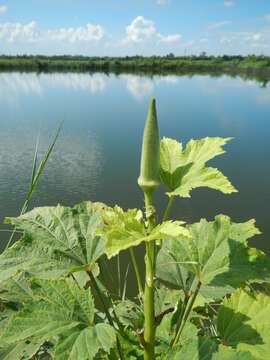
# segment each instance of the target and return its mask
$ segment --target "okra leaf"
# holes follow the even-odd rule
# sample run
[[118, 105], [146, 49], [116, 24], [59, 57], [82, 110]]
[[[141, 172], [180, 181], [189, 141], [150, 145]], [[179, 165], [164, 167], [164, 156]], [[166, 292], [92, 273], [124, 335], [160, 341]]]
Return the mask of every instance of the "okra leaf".
[[89, 327], [81, 331], [74, 334], [74, 336], [70, 335], [67, 339], [62, 339], [56, 346], [54, 360], [83, 360], [94, 359], [97, 353], [101, 350], [106, 353], [110, 352], [110, 349], [115, 345], [116, 339], [114, 329], [109, 325], [100, 323], [92, 327]]
[[207, 137], [199, 140], [190, 140], [185, 149], [182, 148], [182, 144], [173, 139], [165, 138], [161, 139], [160, 156], [160, 170], [161, 178], [164, 184], [169, 190], [168, 195], [173, 196], [190, 197], [190, 193], [192, 189], [200, 187], [207, 187], [218, 190], [226, 194], [229, 194], [237, 191], [228, 180], [218, 169], [204, 166], [208, 161], [216, 156], [224, 153], [223, 146], [232, 138], [221, 138], [217, 137], [211, 138]]
[[240, 289], [229, 298], [225, 298], [218, 312], [217, 323], [218, 332], [223, 344], [234, 347], [239, 351], [244, 351], [249, 352], [255, 357], [253, 358], [264, 360], [267, 353], [270, 354], [270, 297], [262, 293], [250, 292]]
[[38, 336], [44, 340], [48, 340], [66, 330], [80, 326], [86, 327], [93, 323], [94, 315], [94, 305], [90, 290], [85, 290], [79, 289], [75, 282], [71, 280], [60, 280], [56, 281], [40, 280], [33, 281], [31, 286], [35, 299], [26, 303], [24, 309], [14, 316], [6, 327], [2, 336], [2, 340], [8, 343], [12, 343], [16, 341], [24, 340], [32, 336]]
[[201, 294], [208, 298], [212, 298], [216, 299], [221, 298], [227, 293], [233, 292], [237, 288], [248, 281], [264, 281], [270, 278], [270, 262], [269, 258], [257, 249], [249, 248], [246, 243], [247, 239], [261, 232], [254, 225], [254, 220], [250, 220], [244, 223], [232, 223], [229, 217], [222, 215], [218, 215], [213, 222], [209, 222], [203, 219], [198, 223], [186, 226], [192, 238], [181, 236], [178, 239], [165, 241], [157, 257], [157, 276], [169, 285], [175, 288], [182, 289], [186, 291], [193, 290], [199, 281], [202, 283]]
[[150, 232], [148, 231], [141, 211], [136, 209], [130, 209], [125, 212], [119, 207], [115, 205], [114, 209], [108, 207], [106, 211], [103, 215], [104, 219], [104, 228], [98, 232], [106, 237], [106, 255], [110, 258], [116, 255], [121, 251], [129, 248], [137, 246], [143, 242], [148, 242], [154, 240], [159, 240], [167, 238], [173, 238], [178, 237], [181, 235], [189, 237], [189, 233], [182, 225], [185, 223], [181, 221], [167, 221], [157, 226]]
[[99, 210], [95, 208], [94, 204], [87, 202], [73, 208], [60, 206], [54, 207], [45, 207], [37, 208], [17, 218], [7, 218], [6, 222], [10, 223], [24, 231], [24, 236], [10, 248], [0, 255], [0, 281], [6, 280], [14, 275], [17, 271], [27, 271], [30, 275], [41, 278], [54, 279], [64, 276], [76, 271], [83, 270], [87, 267], [91, 268], [93, 273], [98, 273], [98, 266], [96, 262], [105, 251], [104, 243], [104, 239], [95, 233], [96, 229], [103, 225]]
[[[179, 359], [184, 360], [211, 360], [213, 356], [218, 350], [218, 343], [215, 341], [207, 337], [202, 337], [194, 335], [189, 341], [185, 341], [183, 345], [179, 345], [164, 353], [163, 358], [167, 360], [175, 360]], [[218, 359], [222, 360], [222, 357], [218, 358]]]
[[142, 329], [144, 324], [144, 318], [143, 307], [129, 300], [124, 300], [126, 301], [121, 301], [115, 308], [116, 315], [124, 326], [128, 326], [135, 330]]
[[26, 303], [23, 309], [10, 320], [6, 326], [1, 337], [2, 341], [7, 344], [11, 344], [30, 339], [34, 336], [42, 341], [47, 341], [58, 338], [55, 359], [83, 359], [93, 358], [101, 348], [106, 352], [112, 347], [115, 341], [115, 336], [113, 328], [105, 324], [94, 325], [94, 304], [90, 289], [86, 290], [80, 289], [74, 281], [66, 279], [54, 281], [44, 280], [36, 280], [32, 281], [31, 286], [35, 299]]
[[259, 360], [250, 353], [245, 351], [238, 351], [235, 349], [220, 345], [218, 345], [216, 341], [208, 337], [197, 337], [193, 336], [193, 338], [189, 342], [185, 342], [182, 346], [180, 345], [176, 347], [170, 351], [164, 354], [164, 359], [169, 360], [175, 360], [179, 359], [184, 360], [241, 360]]
[[41, 346], [43, 342], [43, 341], [32, 339], [29, 341], [21, 341], [17, 343], [0, 347], [0, 360], [12, 360], [31, 359], [37, 353]]
[[[160, 324], [157, 328], [156, 333], [156, 337], [158, 342], [158, 346], [156, 348], [157, 353], [168, 353], [172, 354], [171, 349], [171, 344], [170, 344], [174, 337], [176, 328], [176, 324], [180, 314], [176, 309], [176, 311], [165, 316]], [[185, 325], [185, 326], [181, 335], [181, 341], [180, 339], [181, 344], [192, 341], [193, 339], [197, 337], [198, 330], [195, 325], [194, 325], [188, 320]], [[193, 315], [191, 312], [191, 317]], [[160, 357], [163, 359], [163, 356]]]
[[0, 296], [1, 300], [6, 301], [22, 303], [24, 303], [28, 301], [33, 299], [33, 296], [32, 291], [30, 287], [29, 279], [27, 279], [23, 273], [20, 273], [7, 280], [0, 283]]

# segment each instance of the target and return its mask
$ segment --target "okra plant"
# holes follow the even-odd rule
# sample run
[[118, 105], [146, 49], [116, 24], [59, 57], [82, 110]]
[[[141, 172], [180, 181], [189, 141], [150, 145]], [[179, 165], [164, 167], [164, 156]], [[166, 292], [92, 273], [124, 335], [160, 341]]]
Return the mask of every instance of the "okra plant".
[[[225, 152], [223, 148], [230, 138], [207, 138], [189, 141], [185, 148], [176, 140], [163, 138], [160, 142], [155, 102], [152, 98], [144, 131], [141, 161], [141, 172], [137, 182], [144, 193], [145, 203], [142, 209], [130, 209], [126, 211], [117, 206], [112, 208], [104, 204], [87, 201], [73, 207], [44, 207], [36, 208], [16, 218], [6, 218], [6, 222], [22, 232], [22, 237], [0, 255], [0, 359], [53, 359], [60, 360], [115, 359], [246, 360], [264, 360], [270, 358], [270, 260], [264, 253], [248, 246], [248, 239], [260, 233], [252, 219], [242, 223], [233, 222], [227, 215], [218, 215], [211, 221], [203, 219], [193, 224], [187, 224], [180, 219], [171, 221], [170, 213], [173, 203], [179, 197], [189, 198], [192, 190], [199, 187], [208, 187], [229, 194], [237, 191], [226, 177], [217, 169], [206, 165], [209, 160]], [[111, 286], [107, 286], [110, 272], [105, 270], [111, 259], [128, 250], [136, 277], [138, 292], [134, 298], [126, 298], [126, 282], [117, 294]], [[168, 204], [161, 222], [158, 218], [153, 195], [161, 182], [167, 188]], [[139, 268], [134, 248], [140, 245], [145, 247], [145, 268]]]

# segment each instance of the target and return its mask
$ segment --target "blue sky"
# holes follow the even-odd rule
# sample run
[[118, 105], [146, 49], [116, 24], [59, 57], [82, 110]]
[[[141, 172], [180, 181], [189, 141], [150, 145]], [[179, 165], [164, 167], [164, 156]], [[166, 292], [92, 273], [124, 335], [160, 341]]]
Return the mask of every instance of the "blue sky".
[[146, 56], [155, 54], [162, 55], [172, 52], [177, 55], [190, 54], [198, 54], [204, 50], [209, 54], [270, 54], [270, 0], [124, 0], [26, 0], [0, 0], [0, 54], [80, 54], [94, 56], [119, 56], [141, 54]]

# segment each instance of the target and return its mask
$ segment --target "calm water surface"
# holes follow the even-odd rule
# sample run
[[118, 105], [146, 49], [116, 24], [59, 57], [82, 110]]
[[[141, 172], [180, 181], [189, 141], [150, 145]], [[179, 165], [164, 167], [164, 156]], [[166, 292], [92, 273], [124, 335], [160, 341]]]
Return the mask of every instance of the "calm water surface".
[[[177, 200], [173, 209], [173, 215], [189, 222], [197, 221], [202, 217], [209, 219], [220, 213], [228, 214], [236, 221], [243, 221], [254, 217], [263, 234], [252, 240], [252, 244], [270, 254], [270, 161], [270, 86], [263, 88], [257, 81], [245, 81], [240, 78], [200, 76], [189, 77], [164, 76], [142, 77], [133, 75], [75, 74], [50, 74], [0, 73], [0, 223], [7, 216], [14, 216], [18, 214], [27, 193], [36, 138], [40, 130], [40, 155], [44, 154], [51, 135], [56, 129], [60, 121], [64, 119], [64, 127], [30, 206], [63, 204], [72, 205], [86, 199], [101, 201], [111, 205], [117, 202], [123, 207], [143, 207], [143, 196], [136, 182], [139, 172], [141, 139], [149, 101], [152, 95], [156, 96], [161, 136], [173, 137], [185, 143], [191, 138], [197, 139], [207, 136], [230, 136], [235, 138], [227, 147], [227, 152], [210, 164], [219, 167], [240, 191], [234, 195], [224, 195], [212, 190], [202, 189], [193, 191], [193, 198]], [[156, 194], [155, 201], [161, 208], [166, 206], [166, 197], [161, 191]], [[2, 249], [9, 235], [0, 231]]]

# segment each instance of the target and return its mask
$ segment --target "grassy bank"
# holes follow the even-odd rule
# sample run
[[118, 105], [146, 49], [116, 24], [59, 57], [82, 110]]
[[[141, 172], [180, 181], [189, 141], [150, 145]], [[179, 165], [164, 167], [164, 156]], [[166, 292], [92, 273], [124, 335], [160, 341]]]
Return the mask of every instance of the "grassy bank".
[[258, 73], [270, 76], [270, 57], [250, 55], [245, 57], [241, 56], [201, 56], [177, 57], [170, 55], [163, 57], [139, 57], [141, 56], [115, 58], [109, 57], [60, 56], [53, 56], [49, 57], [43, 56], [6, 56], [2, 55], [0, 58], [0, 70], [44, 71], [103, 71], [107, 72], [124, 71], [140, 71], [156, 73], [205, 72], [254, 73]]

